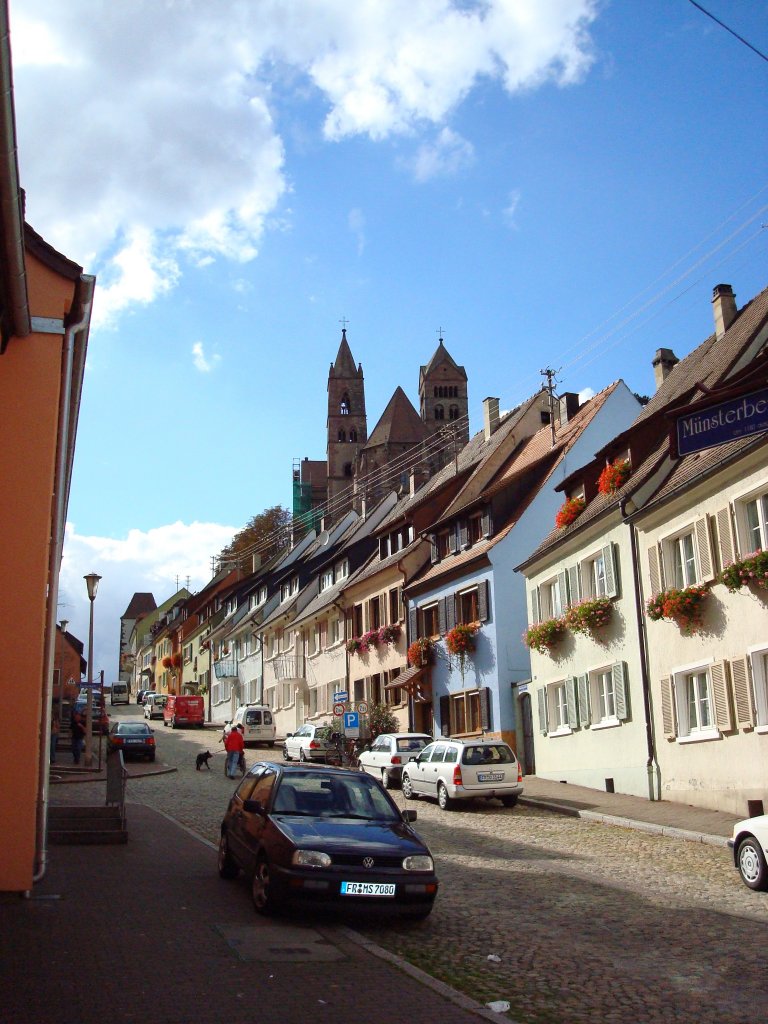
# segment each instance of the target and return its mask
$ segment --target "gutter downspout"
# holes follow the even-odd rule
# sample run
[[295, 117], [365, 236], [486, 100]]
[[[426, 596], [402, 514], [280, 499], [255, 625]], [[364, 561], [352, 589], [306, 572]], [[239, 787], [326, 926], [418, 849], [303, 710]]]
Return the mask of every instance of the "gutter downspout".
[[[72, 465], [79, 405], [72, 402], [72, 376], [82, 383], [87, 337], [96, 278], [90, 275], [81, 275], [77, 288], [73, 310], [78, 319], [63, 326], [62, 364], [61, 369], [58, 432], [54, 488], [53, 524], [48, 567], [48, 596], [46, 634], [43, 665], [43, 683], [38, 774], [39, 783], [35, 835], [35, 854], [33, 884], [44, 877], [47, 861], [47, 816], [50, 784], [49, 775], [51, 724], [51, 701], [55, 646], [59, 575], [62, 558], [68, 499], [66, 484]], [[82, 334], [82, 341], [78, 343], [78, 336]]]
[[[409, 693], [408, 710], [408, 727], [411, 732], [415, 731], [415, 699], [412, 693]], [[403, 591], [407, 580], [407, 575], [403, 565], [403, 558], [396, 562], [396, 567], [403, 577]], [[408, 617], [406, 613], [404, 623], [406, 627], [406, 640], [410, 639], [407, 635], [407, 629]]]
[[640, 664], [645, 720], [647, 751], [646, 769], [649, 801], [660, 800], [660, 770], [655, 747], [652, 714], [652, 704], [648, 671], [647, 640], [644, 611], [642, 601], [636, 531], [626, 512], [627, 497], [620, 502], [620, 512], [629, 530], [633, 579], [638, 627], [638, 639], [640, 651]]

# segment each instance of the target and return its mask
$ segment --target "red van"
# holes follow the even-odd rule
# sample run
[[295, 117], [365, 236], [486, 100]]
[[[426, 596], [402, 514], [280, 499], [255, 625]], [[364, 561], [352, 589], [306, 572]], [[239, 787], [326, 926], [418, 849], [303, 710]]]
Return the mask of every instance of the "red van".
[[205, 715], [205, 706], [204, 697], [200, 695], [169, 695], [163, 710], [163, 725], [175, 728], [182, 725], [204, 727]]

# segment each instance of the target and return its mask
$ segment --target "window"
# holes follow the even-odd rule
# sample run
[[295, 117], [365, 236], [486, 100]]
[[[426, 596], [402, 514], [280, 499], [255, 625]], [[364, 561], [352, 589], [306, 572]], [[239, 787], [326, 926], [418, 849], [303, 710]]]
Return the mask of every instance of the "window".
[[690, 733], [700, 732], [709, 729], [712, 724], [710, 706], [710, 695], [708, 673], [704, 672], [689, 673], [685, 677], [685, 686], [688, 716], [688, 727]]
[[[539, 726], [541, 732], [550, 736], [570, 735], [578, 723], [577, 680], [574, 676], [543, 687], [537, 690]], [[588, 699], [586, 677], [582, 677], [582, 694], [585, 704]]]
[[611, 671], [607, 669], [603, 669], [594, 674], [594, 681], [598, 699], [597, 703], [600, 722], [616, 718], [616, 708], [613, 675]]
[[[768, 731], [768, 648], [752, 651], [750, 657], [754, 699], [754, 721], [751, 714], [753, 702], [750, 700], [748, 671], [741, 672], [739, 667], [742, 663], [734, 661], [731, 664], [731, 672], [734, 685], [734, 698], [738, 713], [743, 707], [749, 711], [747, 715], [739, 714], [739, 724], [755, 724], [758, 732]], [[745, 692], [745, 698], [740, 691], [742, 687], [742, 678]], [[747, 669], [746, 663], [743, 668]]]
[[587, 560], [585, 564], [586, 570], [585, 590], [589, 596], [594, 597], [605, 596], [607, 592], [606, 565], [602, 551], [592, 558]]
[[739, 544], [739, 552], [742, 557], [756, 550], [768, 550], [768, 493], [759, 493], [751, 495], [736, 502], [734, 507]]
[[470, 624], [480, 621], [480, 616], [478, 604], [478, 588], [475, 587], [470, 590], [464, 591], [457, 594], [456, 601], [456, 618], [457, 624]]
[[445, 413], [443, 405], [437, 405], [434, 411], [434, 415], [436, 420], [445, 420]]
[[546, 582], [542, 585], [540, 590], [542, 603], [541, 612], [543, 619], [558, 618], [563, 615], [565, 602], [562, 590], [562, 583], [560, 579], [556, 578]]
[[651, 593], [658, 593], [665, 589], [672, 587], [682, 589], [694, 584], [708, 582], [714, 578], [714, 563], [711, 545], [709, 521], [708, 517], [703, 517], [678, 532], [662, 539], [658, 545], [652, 545], [648, 550], [649, 570]]
[[449, 419], [454, 420], [458, 419], [460, 414], [458, 406], [452, 404], [449, 408]]
[[430, 637], [438, 635], [440, 631], [438, 617], [438, 607], [437, 602], [419, 609], [421, 614], [421, 626], [420, 635]]
[[328, 640], [329, 644], [336, 644], [341, 638], [340, 633], [341, 635], [340, 625], [341, 621], [338, 617], [330, 620], [328, 626]]
[[320, 590], [321, 592], [333, 586], [334, 578], [333, 570], [329, 569], [322, 573], [320, 579]]
[[480, 690], [472, 690], [450, 696], [449, 707], [449, 735], [458, 735], [470, 733], [478, 733], [482, 731], [481, 699]]
[[369, 600], [368, 619], [368, 629], [379, 629], [382, 624], [382, 619], [381, 610], [382, 602], [380, 597], [376, 596]]
[[437, 550], [439, 559], [445, 558], [450, 552], [450, 531], [446, 530], [437, 534]]
[[[730, 731], [733, 727], [726, 681], [726, 666], [724, 662], [712, 662], [678, 668], [671, 676], [660, 681], [662, 722], [665, 737], [671, 739], [676, 737], [680, 743], [719, 739], [722, 731]], [[740, 718], [740, 703], [738, 691], [738, 672], [734, 669], [741, 663], [736, 662], [731, 665], [734, 682], [734, 701], [738, 718]]]
[[568, 706], [565, 683], [560, 683], [551, 687], [552, 695], [552, 705], [555, 724], [558, 731], [567, 729], [569, 725], [569, 721]]
[[393, 624], [398, 622], [401, 616], [402, 602], [402, 589], [398, 587], [389, 591], [389, 622]]
[[468, 535], [470, 544], [478, 543], [483, 537], [483, 528], [482, 515], [478, 514], [470, 517], [468, 523]]
[[352, 462], [348, 462], [344, 464], [343, 472], [345, 477], [352, 477]]
[[349, 433], [349, 441], [352, 443], [356, 443], [358, 439], [358, 435], [356, 429], [352, 428]]
[[681, 535], [668, 542], [672, 561], [673, 585], [681, 590], [697, 582], [697, 573], [693, 534], [692, 531]]
[[338, 434], [338, 441], [341, 442], [345, 442], [346, 440], [346, 435], [344, 429], [339, 429]]
[[339, 409], [340, 415], [349, 415], [351, 407], [349, 397], [346, 393], [342, 398], [340, 404]]
[[349, 575], [349, 563], [347, 559], [345, 559], [335, 565], [335, 577], [336, 581], [344, 579]]

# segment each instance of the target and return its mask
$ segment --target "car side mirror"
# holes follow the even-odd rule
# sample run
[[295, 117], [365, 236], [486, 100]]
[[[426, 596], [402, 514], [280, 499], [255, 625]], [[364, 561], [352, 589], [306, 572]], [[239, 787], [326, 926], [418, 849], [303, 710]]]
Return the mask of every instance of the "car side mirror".
[[243, 808], [246, 812], [260, 814], [264, 814], [264, 808], [260, 800], [254, 799], [248, 799], [243, 802]]
[[417, 820], [417, 811], [413, 809], [406, 809], [401, 812], [403, 821], [407, 823], [411, 823]]

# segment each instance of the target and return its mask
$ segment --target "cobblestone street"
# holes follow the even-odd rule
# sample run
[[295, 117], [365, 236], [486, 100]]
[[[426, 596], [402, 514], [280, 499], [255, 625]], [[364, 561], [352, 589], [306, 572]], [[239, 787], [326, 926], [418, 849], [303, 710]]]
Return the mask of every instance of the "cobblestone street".
[[[354, 925], [372, 940], [481, 1002], [508, 1000], [510, 1018], [522, 1022], [732, 1022], [763, 1018], [768, 1010], [765, 980], [765, 950], [768, 945], [768, 894], [750, 892], [740, 881], [727, 849], [576, 819], [525, 806], [507, 810], [495, 802], [444, 812], [431, 802], [409, 802], [419, 810], [416, 827], [428, 841], [437, 860], [441, 889], [433, 915], [423, 924]], [[129, 781], [127, 801], [148, 803], [214, 843], [232, 783], [223, 775], [223, 756], [216, 732], [170, 731], [155, 722], [159, 760], [177, 768], [175, 772]], [[195, 755], [206, 748], [214, 752], [210, 771], [195, 771]], [[248, 750], [248, 760], [280, 759], [279, 747], [272, 751]], [[402, 794], [396, 789], [394, 799], [404, 806]]]

